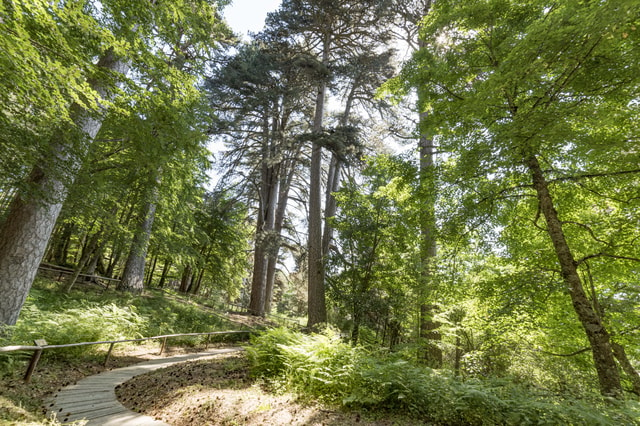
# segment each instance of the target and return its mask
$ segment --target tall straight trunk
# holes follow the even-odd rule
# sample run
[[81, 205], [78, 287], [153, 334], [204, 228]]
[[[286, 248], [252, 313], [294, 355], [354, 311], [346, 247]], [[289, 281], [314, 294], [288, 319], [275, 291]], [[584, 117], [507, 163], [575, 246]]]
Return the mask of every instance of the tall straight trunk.
[[273, 118], [273, 123], [269, 126], [269, 115], [266, 111], [263, 120], [263, 139], [261, 165], [261, 177], [259, 193], [259, 208], [256, 229], [254, 253], [254, 263], [249, 308], [251, 314], [260, 316], [264, 315], [266, 302], [267, 273], [270, 254], [272, 247], [278, 191], [279, 163], [274, 163], [276, 142], [273, 138], [276, 133], [277, 119]]
[[[15, 324], [34, 279], [63, 204], [68, 194], [68, 188], [75, 178], [90, 144], [94, 139], [102, 124], [102, 115], [90, 114], [78, 105], [73, 105], [71, 114], [76, 129], [59, 129], [53, 133], [50, 148], [50, 158], [43, 158], [41, 162], [35, 165], [28, 178], [29, 185], [33, 190], [28, 193], [19, 193], [12, 201], [7, 215], [0, 228], [0, 308], [0, 324]], [[127, 63], [118, 59], [112, 51], [108, 51], [99, 61], [97, 67], [125, 74], [129, 67]], [[109, 97], [109, 85], [107, 81], [94, 80], [89, 82], [104, 100]]]
[[[327, 186], [325, 196], [324, 226], [322, 240], [322, 249], [323, 257], [327, 257], [333, 238], [333, 227], [330, 223], [330, 218], [334, 217], [337, 209], [337, 205], [334, 193], [338, 191], [340, 186], [341, 180], [343, 161], [337, 153], [333, 152], [331, 160], [327, 180]], [[349, 124], [349, 119], [355, 96], [358, 86], [355, 81], [348, 95], [345, 104], [345, 109], [340, 123], [343, 127]]]
[[560, 266], [563, 279], [566, 285], [575, 311], [584, 329], [590, 344], [602, 394], [606, 396], [622, 397], [622, 387], [609, 334], [596, 311], [595, 311], [586, 294], [577, 268], [577, 264], [565, 237], [561, 222], [558, 217], [550, 191], [537, 157], [530, 154], [526, 159], [525, 164], [531, 175], [533, 186], [536, 192], [540, 209], [546, 221], [548, 234], [552, 242]]
[[[419, 335], [424, 345], [422, 357], [426, 364], [434, 368], [442, 367], [443, 355], [439, 343], [442, 338], [439, 330], [440, 324], [434, 320], [438, 307], [434, 302], [436, 286], [434, 272], [437, 253], [437, 247], [435, 235], [435, 201], [436, 197], [435, 172], [435, 151], [432, 139], [426, 131], [429, 114], [423, 110], [424, 95], [418, 89], [419, 124], [420, 185], [423, 191], [424, 200], [421, 211], [420, 224], [421, 239], [420, 243], [421, 263], [420, 278], [421, 282], [419, 331]], [[422, 5], [422, 16], [426, 16], [431, 8], [432, 1], [426, 0]], [[428, 46], [420, 38], [417, 42], [417, 49], [424, 49]]]
[[155, 216], [159, 194], [160, 178], [161, 170], [157, 170], [152, 189], [151, 187], [149, 200], [145, 202], [137, 229], [132, 242], [123, 273], [122, 279], [118, 283], [117, 290], [124, 291], [141, 292], [144, 288], [144, 274], [146, 258], [148, 248]]
[[437, 247], [435, 235], [435, 169], [433, 140], [423, 131], [428, 115], [424, 111], [420, 116], [420, 127], [421, 131], [419, 143], [420, 167], [420, 183], [423, 199], [420, 215], [420, 252], [421, 268], [420, 272], [421, 288], [419, 335], [424, 345], [422, 357], [426, 364], [433, 368], [441, 368], [443, 357], [439, 342], [441, 341], [440, 324], [433, 319], [439, 308], [434, 302], [436, 287], [434, 272], [437, 253]]
[[198, 274], [197, 278], [190, 289], [190, 293], [194, 295], [198, 295], [199, 291], [200, 291], [201, 285], [205, 271], [205, 267], [201, 268]]
[[328, 172], [327, 185], [325, 196], [324, 226], [322, 240], [322, 250], [323, 256], [327, 256], [329, 252], [333, 238], [333, 233], [334, 229], [329, 220], [335, 216], [337, 209], [337, 203], [334, 194], [336, 192], [340, 189], [343, 162], [335, 152], [332, 156]]
[[278, 200], [275, 216], [274, 225], [274, 234], [276, 238], [275, 244], [272, 250], [269, 254], [266, 275], [265, 310], [266, 314], [271, 312], [272, 298], [280, 246], [280, 239], [284, 224], [284, 219], [289, 197], [290, 190], [295, 174], [295, 169], [298, 163], [298, 157], [301, 150], [299, 144], [292, 156], [280, 166], [280, 174], [281, 181], [279, 185]]
[[[308, 232], [308, 327], [312, 328], [327, 321], [324, 281], [324, 266], [322, 248], [322, 208], [321, 195], [322, 183], [321, 179], [322, 165], [322, 148], [320, 144], [314, 141], [312, 145], [310, 168], [309, 209]], [[322, 82], [319, 86], [316, 98], [315, 111], [313, 125], [313, 132], [322, 133], [326, 91], [326, 83]], [[322, 64], [328, 64], [331, 41], [331, 37], [328, 33], [323, 41]]]

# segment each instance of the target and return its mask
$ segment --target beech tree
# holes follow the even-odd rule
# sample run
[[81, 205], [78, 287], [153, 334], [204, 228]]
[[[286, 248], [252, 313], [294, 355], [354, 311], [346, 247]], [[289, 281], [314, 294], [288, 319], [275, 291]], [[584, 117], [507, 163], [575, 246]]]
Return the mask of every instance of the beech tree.
[[[527, 227], [531, 233], [543, 232], [546, 237], [546, 252], [553, 257], [536, 255], [537, 259], [551, 259], [563, 285], [560, 289], [570, 300], [590, 347], [602, 394], [620, 398], [622, 390], [609, 327], [598, 302], [597, 275], [584, 273], [590, 262], [615, 263], [629, 273], [634, 269], [628, 263], [639, 259], [634, 246], [627, 244], [629, 236], [618, 240], [618, 232], [597, 226], [595, 218], [607, 222], [636, 207], [635, 188], [638, 172], [633, 156], [637, 123], [625, 119], [637, 113], [639, 77], [632, 69], [638, 57], [638, 6], [625, 2], [596, 3], [535, 1], [524, 3], [491, 0], [473, 3], [443, 0], [434, 3], [421, 34], [426, 45], [405, 68], [404, 81], [419, 87], [424, 95], [421, 109], [431, 113], [429, 127], [449, 156], [445, 170], [445, 179], [454, 182], [465, 199], [459, 204], [469, 209], [475, 204], [476, 217], [515, 217], [507, 212], [529, 212]], [[637, 230], [624, 227], [632, 235], [637, 235]]]
[[[197, 58], [211, 47], [211, 40], [221, 36], [222, 25], [216, 22], [215, 6], [204, 1], [185, 1], [183, 6], [139, 0], [125, 3], [106, 1], [97, 6], [93, 4], [60, 2], [46, 8], [38, 2], [30, 2], [1, 9], [3, 19], [12, 23], [14, 31], [2, 39], [10, 55], [15, 57], [16, 47], [26, 40], [42, 48], [25, 50], [33, 56], [24, 60], [8, 60], [17, 67], [12, 73], [27, 74], [32, 63], [37, 71], [48, 64], [58, 51], [65, 51], [76, 56], [64, 58], [72, 65], [60, 68], [66, 72], [76, 69], [67, 83], [60, 86], [70, 89], [51, 93], [68, 95], [62, 103], [69, 112], [61, 115], [67, 120], [54, 120], [46, 130], [35, 155], [27, 156], [33, 161], [22, 168], [31, 169], [14, 198], [0, 229], [0, 292], [5, 295], [0, 302], [0, 324], [14, 324], [34, 278], [64, 201], [91, 144], [100, 129], [108, 102], [131, 66], [143, 74], [147, 71], [166, 71], [166, 63], [172, 60], [171, 55], [183, 55], [183, 60], [194, 54]], [[156, 46], [173, 45], [181, 42], [187, 47], [180, 52], [166, 52]], [[18, 99], [24, 100], [24, 86], [12, 85], [10, 93]], [[58, 16], [78, 31], [62, 31], [58, 23]], [[43, 124], [40, 110], [28, 116]], [[194, 34], [200, 37], [200, 42], [193, 42], [188, 36]], [[24, 80], [33, 86], [37, 76]], [[56, 110], [49, 103], [45, 115]], [[28, 99], [22, 105], [25, 110], [30, 111]], [[79, 91], [88, 89], [85, 97], [78, 96]], [[46, 99], [40, 86], [40, 99]], [[173, 75], [169, 73], [163, 76], [170, 79]], [[92, 59], [97, 56], [98, 60], [94, 65]], [[18, 80], [11, 78], [10, 85]]]
[[[437, 195], [436, 152], [435, 142], [428, 126], [429, 116], [434, 112], [421, 109], [420, 106], [425, 104], [424, 94], [420, 87], [416, 87], [417, 103], [417, 143], [420, 166], [420, 172], [419, 177], [421, 189], [419, 196], [422, 202], [421, 217], [421, 286], [422, 290], [418, 296], [420, 308], [419, 333], [425, 347], [420, 356], [428, 365], [439, 368], [442, 364], [442, 353], [439, 343], [441, 339], [438, 322], [434, 319], [439, 310], [438, 291], [438, 285], [436, 277], [437, 263], [437, 235], [435, 209]], [[419, 36], [419, 30], [421, 22], [428, 13], [432, 4], [432, 0], [395, 1], [395, 14], [396, 18], [392, 30], [395, 37], [406, 43], [414, 54], [427, 47], [424, 39]]]

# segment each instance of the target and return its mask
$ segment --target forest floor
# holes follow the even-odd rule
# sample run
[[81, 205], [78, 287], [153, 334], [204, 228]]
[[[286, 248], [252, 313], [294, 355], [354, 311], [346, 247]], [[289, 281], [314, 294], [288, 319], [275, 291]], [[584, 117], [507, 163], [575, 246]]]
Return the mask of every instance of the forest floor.
[[[182, 363], [133, 378], [115, 390], [118, 398], [127, 408], [176, 426], [189, 425], [324, 425], [328, 426], [349, 425], [387, 426], [394, 425], [403, 426], [422, 424], [414, 419], [389, 413], [369, 412], [362, 410], [347, 411], [314, 401], [304, 401], [291, 394], [283, 393], [261, 381], [250, 377], [246, 355], [242, 353], [231, 353], [204, 360]], [[85, 377], [109, 369], [122, 367], [158, 357], [156, 344], [122, 348], [110, 359], [108, 368], [103, 367], [104, 354], [74, 360], [43, 357], [30, 384], [25, 384], [22, 380], [23, 368], [16, 368], [12, 374], [0, 377], [0, 425], [51, 425], [44, 418], [44, 402], [62, 387], [72, 384]], [[162, 356], [172, 356], [203, 348], [179, 349], [175, 348], [168, 351]]]
[[354, 410], [347, 411], [314, 401], [301, 400], [289, 393], [280, 392], [274, 386], [250, 377], [246, 353], [231, 353], [204, 360], [181, 363], [134, 378], [116, 389], [117, 398], [130, 409], [176, 426], [199, 425], [301, 425], [324, 425], [329, 426], [358, 425], [381, 426], [422, 424], [416, 420], [395, 414]]

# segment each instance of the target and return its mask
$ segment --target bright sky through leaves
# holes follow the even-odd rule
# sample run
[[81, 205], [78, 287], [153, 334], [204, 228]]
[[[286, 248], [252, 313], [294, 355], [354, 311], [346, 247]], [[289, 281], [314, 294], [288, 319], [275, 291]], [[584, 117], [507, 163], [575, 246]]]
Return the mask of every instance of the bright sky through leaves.
[[246, 36], [248, 32], [259, 32], [263, 27], [267, 13], [276, 10], [279, 6], [282, 0], [234, 0], [233, 3], [224, 10], [224, 16], [226, 20], [235, 33], [241, 36]]

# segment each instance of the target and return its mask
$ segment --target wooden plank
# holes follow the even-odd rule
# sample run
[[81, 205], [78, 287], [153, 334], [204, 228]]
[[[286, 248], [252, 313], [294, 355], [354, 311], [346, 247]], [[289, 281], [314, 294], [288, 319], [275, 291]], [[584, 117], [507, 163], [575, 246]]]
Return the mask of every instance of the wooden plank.
[[51, 408], [50, 411], [54, 412], [53, 411], [61, 413], [70, 413], [77, 414], [82, 413], [95, 412], [101, 410], [112, 408], [118, 408], [121, 410], [126, 409], [123, 405], [116, 401], [97, 402], [95, 401], [93, 402], [89, 402], [70, 404], [61, 404]]

